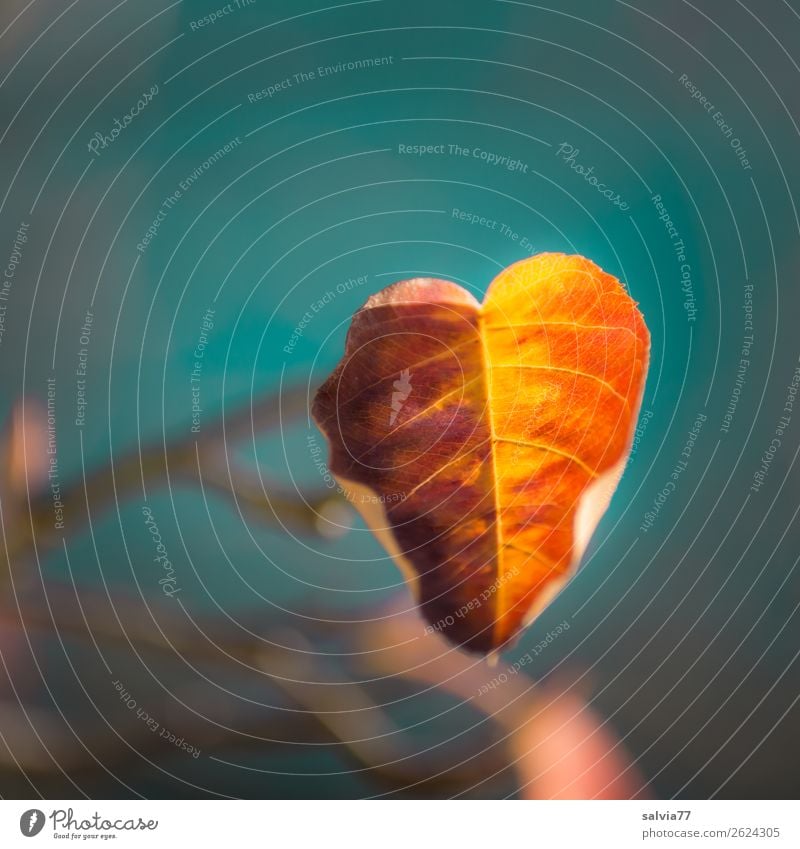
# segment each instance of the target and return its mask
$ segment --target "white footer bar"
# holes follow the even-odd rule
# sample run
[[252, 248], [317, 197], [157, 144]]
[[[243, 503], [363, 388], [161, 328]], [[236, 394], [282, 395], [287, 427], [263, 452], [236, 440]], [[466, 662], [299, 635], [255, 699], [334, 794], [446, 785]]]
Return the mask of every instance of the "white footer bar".
[[310, 846], [353, 849], [409, 849], [413, 846], [450, 848], [464, 846], [578, 847], [622, 849], [635, 846], [682, 847], [800, 847], [800, 803], [789, 801], [574, 802], [566, 801], [162, 801], [48, 801], [0, 801], [0, 846], [85, 845], [180, 847], [259, 847]]

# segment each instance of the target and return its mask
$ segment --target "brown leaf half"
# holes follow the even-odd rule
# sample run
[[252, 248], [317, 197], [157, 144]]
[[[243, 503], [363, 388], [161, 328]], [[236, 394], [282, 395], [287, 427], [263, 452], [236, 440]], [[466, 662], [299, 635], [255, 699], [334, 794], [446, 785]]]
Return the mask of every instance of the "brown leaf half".
[[649, 355], [649, 334], [639, 310], [620, 283], [581, 255], [541, 254], [508, 267], [494, 279], [482, 304], [458, 284], [426, 277], [399, 282], [372, 296], [353, 318], [342, 361], [317, 393], [312, 414], [329, 443], [331, 471], [405, 575], [427, 621], [453, 643], [478, 652], [490, 652], [506, 644], [550, 602], [572, 574], [617, 485], [628, 455], [644, 387]]

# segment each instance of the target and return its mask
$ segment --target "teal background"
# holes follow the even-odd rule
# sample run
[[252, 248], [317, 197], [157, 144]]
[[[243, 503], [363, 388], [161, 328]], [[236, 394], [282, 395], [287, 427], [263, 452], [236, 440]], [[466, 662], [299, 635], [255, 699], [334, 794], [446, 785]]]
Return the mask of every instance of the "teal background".
[[[784, 796], [798, 793], [796, 770], [784, 756], [800, 730], [797, 604], [799, 406], [759, 492], [748, 489], [774, 433], [798, 359], [798, 150], [800, 8], [797, 3], [628, 3], [579, 0], [550, 5], [516, 2], [255, 2], [196, 32], [189, 23], [214, 10], [203, 2], [41, 3], [26, 11], [16, 0], [0, 11], [0, 31], [22, 13], [1, 39], [0, 259], [5, 263], [21, 220], [31, 224], [0, 347], [3, 410], [19, 397], [44, 397], [48, 375], [57, 376], [59, 466], [66, 479], [161, 435], [191, 435], [189, 374], [204, 312], [216, 310], [202, 373], [202, 424], [288, 382], [317, 386], [340, 358], [349, 317], [369, 295], [397, 279], [425, 274], [456, 280], [480, 297], [499, 270], [531, 253], [510, 237], [454, 218], [454, 208], [505, 223], [539, 251], [580, 252], [626, 282], [653, 333], [652, 361], [643, 408], [653, 415], [578, 575], [510, 653], [525, 651], [565, 617], [575, 624], [530, 670], [536, 680], [562, 669], [590, 669], [592, 704], [616, 730], [659, 796]], [[264, 617], [315, 607], [369, 612], [403, 592], [397, 572], [361, 524], [338, 541], [306, 542], [271, 530], [221, 499], [178, 484], [148, 497], [179, 571], [188, 610], [235, 612], [264, 602]], [[68, 537], [71, 574], [79, 584], [157, 594], [137, 498], [95, 517], [92, 529]], [[249, 753], [265, 773], [254, 776], [205, 759], [190, 766], [203, 791], [239, 795], [370, 795], [367, 781], [270, 777], [275, 761]], [[266, 438], [242, 449], [266, 474], [310, 487], [323, 483], [305, 444], [314, 427], [303, 420], [285, 428], [285, 443]], [[242, 144], [209, 168], [170, 211], [144, 254], [136, 249], [166, 197], [213, 152], [239, 136]], [[730, 432], [719, 430], [738, 375], [745, 284], [753, 284], [754, 345]], [[247, 95], [317, 66], [390, 55], [393, 63], [298, 83], [254, 104]], [[471, 157], [402, 155], [399, 144], [456, 144], [522, 160], [528, 173], [513, 173]], [[688, 322], [674, 248], [650, 198], [659, 193], [686, 246], [698, 316]], [[707, 416], [688, 467], [650, 530], [639, 528], [678, 459], [698, 412]], [[91, 306], [95, 318], [89, 347], [87, 425], [74, 427], [74, 373], [84, 315]], [[172, 779], [141, 763], [126, 774], [128, 784], [144, 795], [184, 795], [185, 764], [170, 764]], [[107, 149], [94, 157], [86, 145], [157, 83], [160, 92]], [[745, 170], [713, 119], [678, 80], [684, 73], [702, 90], [741, 141], [753, 170]], [[556, 154], [564, 142], [631, 206], [615, 208]], [[366, 283], [337, 296], [311, 319], [290, 355], [283, 351], [304, 313], [339, 282], [366, 275]], [[69, 575], [61, 547], [42, 559], [44, 577], [61, 581]], [[78, 785], [88, 795], [129, 791], [87, 776]], [[309, 754], [298, 770], [329, 769], [335, 757]]]

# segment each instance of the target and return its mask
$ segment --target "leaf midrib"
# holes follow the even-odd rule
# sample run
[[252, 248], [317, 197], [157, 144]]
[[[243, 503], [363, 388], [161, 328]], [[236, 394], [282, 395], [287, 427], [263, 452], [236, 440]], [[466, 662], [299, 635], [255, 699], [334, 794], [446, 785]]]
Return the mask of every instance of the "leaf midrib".
[[503, 546], [496, 457], [496, 447], [497, 441], [492, 406], [493, 402], [492, 389], [492, 366], [485, 333], [483, 312], [482, 307], [477, 310], [477, 328], [481, 346], [482, 372], [486, 398], [487, 422], [489, 431], [493, 501], [494, 501], [496, 553], [496, 571], [495, 580], [497, 588], [494, 594], [495, 602], [494, 617], [492, 627], [492, 644], [494, 644], [499, 622], [498, 611], [502, 610], [502, 595], [504, 583], [502, 579], [503, 571]]

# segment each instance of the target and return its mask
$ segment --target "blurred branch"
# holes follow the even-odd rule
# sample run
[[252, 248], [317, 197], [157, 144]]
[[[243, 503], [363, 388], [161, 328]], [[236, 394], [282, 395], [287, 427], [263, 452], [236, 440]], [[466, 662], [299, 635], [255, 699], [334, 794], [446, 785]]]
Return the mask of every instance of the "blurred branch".
[[[24, 627], [28, 638], [55, 633], [62, 639], [76, 638], [105, 646], [128, 646], [197, 664], [240, 662], [246, 671], [257, 673], [268, 689], [281, 691], [294, 706], [294, 710], [269, 709], [269, 719], [241, 704], [231, 718], [229, 731], [188, 713], [181, 723], [181, 734], [197, 748], [262, 744], [268, 749], [280, 747], [282, 739], [309, 746], [334, 741], [352, 768], [373, 774], [390, 792], [423, 785], [429, 793], [454, 794], [507, 767], [503, 747], [471, 751], [471, 739], [419, 752], [410, 745], [414, 739], [390, 719], [381, 705], [394, 699], [391, 689], [404, 680], [413, 693], [415, 676], [391, 667], [403, 657], [374, 643], [382, 634], [367, 623], [343, 626], [310, 619], [302, 635], [294, 628], [273, 626], [262, 636], [218, 617], [202, 620], [168, 618], [169, 633], [155, 627], [153, 617], [168, 613], [148, 604], [149, 618], [133, 598], [114, 598], [113, 612], [107, 611], [108, 599], [83, 593], [80, 602], [70, 589], [55, 587], [48, 589], [48, 606], [24, 611]], [[141, 753], [165, 746], [129, 711], [119, 709], [113, 716], [113, 730], [100, 726], [77, 738], [55, 714], [35, 708], [25, 721], [11, 703], [0, 702], [0, 727], [14, 734], [13, 752], [0, 750], [0, 765], [10, 769], [14, 763], [33, 773], [51, 774], [59, 769], [98, 769], [97, 752], [101, 752], [104, 766], [138, 758]], [[370, 689], [360, 682], [373, 677], [370, 666], [363, 666], [361, 652], [392, 657]], [[350, 651], [320, 656], [314, 651], [333, 638], [345, 636]], [[414, 613], [404, 612], [405, 628], [419, 636], [419, 621]], [[429, 651], [441, 652], [443, 646], [435, 637], [427, 641]], [[13, 626], [16, 614], [7, 610], [0, 625]], [[481, 664], [473, 673], [475, 688], [484, 678]], [[418, 662], [417, 652], [404, 655], [410, 665]], [[54, 745], [43, 746], [42, 740], [56, 740]], [[174, 695], [181, 699], [179, 686]]]
[[[288, 489], [251, 471], [231, 456], [233, 446], [249, 438], [255, 439], [275, 428], [307, 413], [307, 395], [304, 387], [295, 387], [279, 395], [272, 394], [227, 416], [220, 416], [193, 439], [184, 434], [148, 443], [61, 485], [61, 500], [69, 509], [69, 531], [74, 532], [100, 511], [132, 497], [144, 498], [144, 492], [179, 483], [203, 486], [229, 498], [266, 525], [280, 529], [286, 527], [305, 536], [337, 537], [348, 524], [349, 510], [337, 492], [322, 487], [303, 493]], [[5, 542], [10, 562], [31, 553], [34, 538], [38, 547], [57, 544], [65, 533], [55, 529], [52, 496], [42, 469], [26, 477], [19, 458], [28, 458], [29, 465], [44, 455], [46, 444], [33, 402], [27, 402], [25, 427], [18, 407], [3, 437], [6, 477], [0, 483], [0, 493], [4, 514]], [[28, 486], [32, 493], [28, 502]]]

